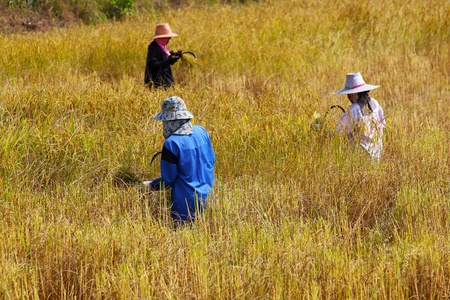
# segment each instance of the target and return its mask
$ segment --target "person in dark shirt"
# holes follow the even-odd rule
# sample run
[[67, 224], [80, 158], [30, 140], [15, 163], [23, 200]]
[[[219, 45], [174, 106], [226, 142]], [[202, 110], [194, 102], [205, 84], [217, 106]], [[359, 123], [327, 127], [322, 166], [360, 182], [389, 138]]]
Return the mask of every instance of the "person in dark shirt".
[[150, 38], [155, 40], [153, 40], [148, 47], [144, 81], [147, 86], [151, 89], [161, 87], [167, 88], [173, 85], [174, 83], [171, 67], [180, 57], [180, 53], [169, 52], [166, 47], [171, 37], [179, 36], [177, 34], [172, 32], [169, 26], [170, 25], [166, 23], [156, 25], [155, 35]]

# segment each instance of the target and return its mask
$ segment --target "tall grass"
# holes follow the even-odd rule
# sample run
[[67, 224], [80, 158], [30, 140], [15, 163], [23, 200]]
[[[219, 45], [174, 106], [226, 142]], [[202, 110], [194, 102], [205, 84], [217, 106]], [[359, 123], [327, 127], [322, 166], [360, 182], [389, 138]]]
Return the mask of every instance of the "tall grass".
[[[326, 1], [318, 2], [284, 0], [232, 5], [193, 6], [133, 16], [120, 23], [108, 23], [20, 35], [0, 36], [0, 222], [0, 298], [226, 298], [378, 298], [382, 299], [443, 298], [450, 297], [449, 226], [450, 197], [449, 144], [449, 5], [446, 1], [383, 2]], [[184, 99], [196, 122], [209, 131], [217, 157], [215, 188], [210, 211], [191, 229], [171, 230], [169, 193], [141, 196], [137, 187], [121, 188], [113, 184], [114, 171], [120, 167], [133, 171], [141, 180], [157, 177], [159, 165], [150, 166], [150, 160], [163, 144], [162, 126], [152, 119], [163, 99], [175, 94]], [[314, 111], [324, 113], [331, 104], [347, 105], [346, 97], [330, 95], [343, 87], [346, 73], [360, 71], [368, 83], [382, 85], [370, 94], [383, 106], [387, 120], [382, 161], [375, 167], [349, 147], [341, 136], [330, 137], [311, 131], [309, 127]], [[173, 31], [181, 34], [167, 45], [172, 50], [194, 51], [198, 59], [194, 66], [181, 62], [173, 67], [177, 85], [173, 90], [149, 92], [142, 84], [146, 49], [156, 23], [169, 22]]]

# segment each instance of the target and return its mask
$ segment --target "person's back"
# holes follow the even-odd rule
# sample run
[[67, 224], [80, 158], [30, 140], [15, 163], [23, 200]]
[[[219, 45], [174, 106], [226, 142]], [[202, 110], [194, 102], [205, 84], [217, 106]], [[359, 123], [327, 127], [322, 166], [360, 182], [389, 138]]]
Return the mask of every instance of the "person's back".
[[384, 114], [382, 109], [378, 102], [374, 99], [370, 97], [370, 105], [372, 111], [362, 110], [360, 104], [356, 103], [352, 104], [347, 111], [341, 118], [337, 128], [338, 132], [345, 130], [345, 132], [349, 138], [349, 142], [353, 144], [355, 143], [359, 143], [360, 147], [366, 151], [374, 159], [378, 160], [381, 158], [382, 144], [382, 137], [385, 126]]
[[337, 126], [337, 132], [345, 132], [349, 140], [352, 145], [359, 144], [360, 148], [366, 151], [373, 160], [379, 161], [381, 156], [383, 131], [385, 127], [385, 123], [383, 110], [379, 104], [375, 99], [369, 97], [368, 92], [380, 86], [366, 84], [359, 72], [346, 74], [345, 88], [332, 94], [346, 94], [349, 100], [352, 104], [349, 108], [342, 116]]
[[158, 190], [163, 187], [168, 188], [172, 188], [171, 198], [172, 202], [172, 216], [175, 222], [181, 224], [187, 220], [192, 221], [196, 219], [197, 213], [201, 213], [208, 197], [212, 191], [214, 180], [214, 170], [215, 156], [209, 135], [203, 127], [196, 125], [192, 125], [191, 120], [194, 116], [187, 109], [183, 100], [176, 96], [174, 96], [164, 100], [161, 106], [162, 111], [152, 117], [163, 123], [163, 135], [165, 139], [161, 156], [161, 177], [145, 184], [153, 190]]
[[[206, 198], [211, 192], [214, 179], [214, 169], [215, 157], [209, 136], [204, 128], [197, 125], [192, 125], [193, 133], [190, 135], [180, 135], [174, 134], [167, 138], [164, 144], [161, 163], [161, 175], [164, 182], [168, 185], [172, 187], [172, 210], [175, 218], [187, 219], [194, 218], [197, 206], [201, 206], [206, 204]], [[172, 164], [177, 164], [177, 173], [175, 177], [174, 175]]]

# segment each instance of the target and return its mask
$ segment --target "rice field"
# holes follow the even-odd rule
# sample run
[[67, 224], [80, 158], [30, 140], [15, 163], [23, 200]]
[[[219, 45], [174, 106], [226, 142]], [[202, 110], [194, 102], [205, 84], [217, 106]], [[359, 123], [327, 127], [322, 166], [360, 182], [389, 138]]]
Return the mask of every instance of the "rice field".
[[[333, 1], [269, 0], [242, 4], [193, 5], [131, 15], [121, 22], [102, 22], [93, 26], [81, 25], [50, 31], [0, 36], [0, 299], [446, 299], [450, 297], [450, 121], [450, 75], [450, 4], [446, 1]], [[193, 227], [174, 231], [171, 226], [169, 191], [142, 196], [137, 186], [116, 186], [114, 176], [120, 168], [143, 180], [158, 177], [159, 163], [150, 165], [151, 157], [163, 147], [162, 126], [151, 117], [159, 111], [161, 102], [174, 94], [182, 98], [195, 117], [192, 123], [204, 126], [209, 133], [216, 153], [215, 184], [209, 210]], [[369, 94], [383, 107], [387, 122], [381, 163], [373, 165], [347, 145], [345, 137], [318, 133], [311, 128], [315, 112], [323, 116], [331, 105], [349, 106], [346, 96], [331, 94], [345, 87], [345, 73], [360, 71], [367, 83], [382, 86]], [[198, 59], [175, 63], [173, 71], [177, 85], [171, 90], [149, 91], [143, 84], [146, 50], [156, 23], [168, 22], [179, 37], [170, 39], [169, 50], [193, 51]], [[325, 124], [332, 127], [339, 117], [330, 112]]]

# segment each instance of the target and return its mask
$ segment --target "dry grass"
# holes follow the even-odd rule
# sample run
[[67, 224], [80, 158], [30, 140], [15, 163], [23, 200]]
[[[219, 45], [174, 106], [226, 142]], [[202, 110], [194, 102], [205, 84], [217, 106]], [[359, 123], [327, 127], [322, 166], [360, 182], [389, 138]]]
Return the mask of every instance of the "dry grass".
[[[236, 5], [195, 6], [129, 18], [124, 22], [22, 35], [0, 36], [0, 160], [0, 298], [105, 298], [238, 299], [326, 298], [429, 299], [450, 297], [449, 222], [450, 201], [449, 96], [450, 45], [449, 4], [445, 1], [342, 2], [284, 0]], [[161, 101], [174, 93], [184, 99], [195, 117], [194, 122], [204, 126], [210, 133], [217, 157], [215, 190], [210, 212], [191, 229], [174, 231], [170, 227], [168, 194], [140, 197], [137, 187], [121, 188], [113, 183], [114, 171], [121, 167], [144, 179], [157, 177], [159, 165], [148, 166], [151, 158], [163, 143], [161, 126], [150, 117], [158, 111]], [[388, 121], [381, 164], [375, 167], [349, 149], [341, 137], [325, 137], [308, 129], [314, 110], [323, 113], [332, 104], [348, 105], [345, 97], [330, 95], [343, 87], [346, 73], [360, 71], [368, 83], [382, 85], [370, 94], [382, 104]], [[194, 64], [176, 64], [173, 71], [179, 84], [171, 91], [150, 92], [142, 86], [146, 47], [156, 22], [169, 22], [180, 37], [170, 40], [169, 49], [195, 52], [199, 60]]]

